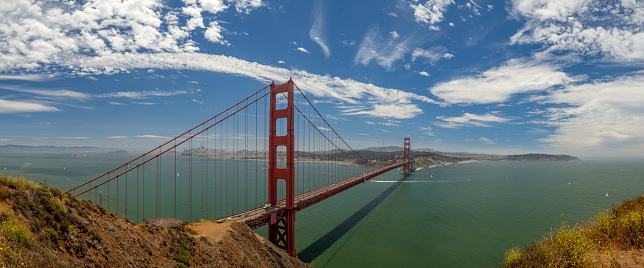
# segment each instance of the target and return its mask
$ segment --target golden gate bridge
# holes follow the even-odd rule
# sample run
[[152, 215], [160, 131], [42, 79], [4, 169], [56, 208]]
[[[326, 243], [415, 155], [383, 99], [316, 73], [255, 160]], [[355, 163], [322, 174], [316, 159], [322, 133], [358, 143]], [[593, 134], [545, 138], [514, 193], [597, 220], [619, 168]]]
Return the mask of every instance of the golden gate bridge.
[[401, 151], [389, 164], [377, 167], [367, 166], [368, 162], [339, 135], [294, 82], [290, 80], [280, 85], [270, 84], [207, 120], [141, 155], [97, 177], [66, 191], [77, 197], [92, 200], [96, 203], [106, 202], [106, 207], [136, 222], [149, 217], [170, 217], [188, 221], [203, 219], [234, 220], [243, 222], [253, 229], [268, 225], [268, 240], [295, 258], [294, 225], [295, 213], [384, 173], [399, 168], [407, 175], [413, 173], [414, 167], [409, 138], [405, 138]]

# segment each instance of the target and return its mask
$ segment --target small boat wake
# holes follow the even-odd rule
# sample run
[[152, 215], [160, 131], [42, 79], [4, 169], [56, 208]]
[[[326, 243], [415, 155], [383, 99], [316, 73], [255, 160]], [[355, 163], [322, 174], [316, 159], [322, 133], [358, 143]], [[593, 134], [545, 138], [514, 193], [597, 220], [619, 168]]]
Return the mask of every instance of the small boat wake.
[[471, 182], [471, 179], [458, 179], [456, 180], [422, 180], [402, 181], [389, 181], [375, 180], [371, 180], [371, 182], [376, 183], [394, 183], [398, 182], [405, 183], [443, 183], [462, 182]]

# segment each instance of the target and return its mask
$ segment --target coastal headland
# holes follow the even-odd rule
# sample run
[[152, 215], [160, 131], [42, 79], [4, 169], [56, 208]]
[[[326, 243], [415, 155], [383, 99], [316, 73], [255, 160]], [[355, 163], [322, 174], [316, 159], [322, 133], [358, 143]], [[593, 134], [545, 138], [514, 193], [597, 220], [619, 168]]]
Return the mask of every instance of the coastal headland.
[[310, 267], [309, 265], [289, 256], [285, 252], [254, 233], [245, 224], [238, 222], [229, 222], [221, 223], [211, 222], [181, 223], [177, 226], [166, 227], [155, 224], [135, 224], [125, 218], [119, 218], [101, 206], [92, 204], [90, 200], [79, 200], [68, 195], [64, 195], [56, 189], [49, 189], [20, 178], [1, 176], [0, 181], [0, 266], [5, 267], [214, 267]]

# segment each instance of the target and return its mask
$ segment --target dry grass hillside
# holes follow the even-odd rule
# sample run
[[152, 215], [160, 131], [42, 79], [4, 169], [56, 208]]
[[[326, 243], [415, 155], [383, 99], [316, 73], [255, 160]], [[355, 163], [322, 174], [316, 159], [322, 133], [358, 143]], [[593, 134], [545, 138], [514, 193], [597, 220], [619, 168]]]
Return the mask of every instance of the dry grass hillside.
[[181, 227], [172, 229], [148, 224], [135, 225], [132, 221], [118, 218], [111, 212], [86, 200], [79, 200], [68, 195], [64, 195], [56, 189], [50, 189], [25, 181], [21, 178], [11, 178], [0, 175], [0, 267], [206, 267], [311, 267], [299, 260], [291, 257], [251, 231], [245, 224], [235, 222], [221, 223], [208, 222], [188, 224], [184, 223]]
[[624, 201], [621, 206], [614, 206], [610, 211], [598, 213], [594, 218], [587, 222], [573, 226], [563, 226], [553, 232], [546, 237], [522, 248], [514, 248], [508, 251], [504, 262], [500, 267], [644, 267], [644, 195], [634, 199]]

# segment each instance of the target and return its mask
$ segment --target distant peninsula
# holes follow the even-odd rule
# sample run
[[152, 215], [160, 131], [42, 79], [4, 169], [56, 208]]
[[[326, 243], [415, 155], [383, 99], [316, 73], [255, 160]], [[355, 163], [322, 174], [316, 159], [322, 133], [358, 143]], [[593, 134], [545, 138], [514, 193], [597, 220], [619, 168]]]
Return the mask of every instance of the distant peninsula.
[[500, 160], [515, 161], [580, 161], [582, 160], [574, 156], [566, 155], [561, 155], [541, 154], [523, 154], [519, 155], [509, 155], [505, 156], [505, 159]]
[[64, 146], [42, 145], [33, 146], [31, 145], [26, 145], [9, 144], [5, 145], [0, 145], [0, 152], [7, 153], [5, 152], [16, 153], [43, 153], [47, 154], [54, 153], [80, 153], [84, 154], [89, 153], [103, 153], [115, 150], [114, 148], [106, 148], [87, 146]]

